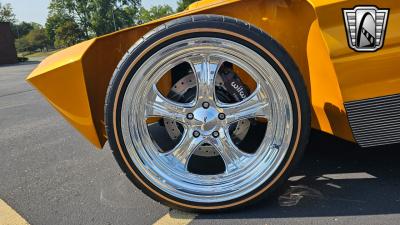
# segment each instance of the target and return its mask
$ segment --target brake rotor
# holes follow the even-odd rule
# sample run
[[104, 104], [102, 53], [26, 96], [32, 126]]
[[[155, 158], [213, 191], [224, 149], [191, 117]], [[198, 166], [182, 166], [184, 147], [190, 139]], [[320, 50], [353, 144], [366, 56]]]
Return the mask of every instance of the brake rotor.
[[[192, 72], [179, 80], [173, 85], [168, 95], [169, 98], [175, 101], [181, 102], [182, 101], [187, 102], [188, 99], [193, 99], [195, 95], [195, 89], [197, 85], [195, 76]], [[229, 101], [240, 101], [244, 99], [242, 99], [233, 93], [232, 95], [230, 92], [231, 88], [226, 86], [227, 82], [223, 80], [222, 75], [230, 74], [229, 75], [234, 76], [235, 80], [240, 80], [240, 78], [230, 70], [224, 72], [217, 74], [215, 83], [216, 87], [216, 93], [219, 99], [225, 99]], [[242, 120], [235, 125], [234, 127], [233, 125], [232, 138], [236, 145], [240, 143], [246, 136], [250, 128], [251, 124], [250, 120]], [[177, 140], [182, 134], [182, 129], [179, 129], [177, 122], [173, 120], [164, 118], [164, 125], [168, 134], [172, 140]], [[212, 157], [220, 155], [211, 145], [205, 144], [201, 146], [193, 154], [198, 156], [207, 157]], [[247, 87], [243, 89], [248, 90]]]

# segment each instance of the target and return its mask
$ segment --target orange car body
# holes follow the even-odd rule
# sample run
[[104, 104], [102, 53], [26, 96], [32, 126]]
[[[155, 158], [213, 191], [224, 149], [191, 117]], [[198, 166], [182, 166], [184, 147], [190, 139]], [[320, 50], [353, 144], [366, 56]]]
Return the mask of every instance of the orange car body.
[[[358, 139], [354, 131], [359, 131], [363, 123], [368, 129], [368, 119], [380, 117], [388, 119], [381, 122], [384, 135], [389, 135], [383, 130], [387, 128], [395, 130], [396, 126], [387, 124], [400, 118], [393, 110], [400, 104], [395, 96], [387, 105], [384, 100], [400, 94], [400, 76], [398, 68], [400, 61], [400, 0], [223, 0], [204, 0], [191, 5], [188, 10], [153, 22], [92, 39], [58, 52], [44, 60], [27, 78], [70, 123], [94, 145], [101, 148], [107, 140], [104, 121], [104, 105], [107, 88], [114, 70], [123, 56], [136, 41], [156, 27], [170, 20], [193, 14], [217, 14], [237, 18], [248, 22], [265, 31], [281, 44], [295, 61], [301, 72], [306, 85], [312, 108], [312, 127], [350, 141], [365, 140], [365, 135], [375, 131], [379, 133], [379, 126], [372, 127], [372, 131], [362, 131]], [[383, 48], [374, 52], [357, 52], [349, 48], [343, 14], [343, 8], [353, 8], [358, 5], [372, 5], [382, 8], [390, 8], [390, 13], [387, 24], [386, 36]], [[365, 118], [360, 119], [357, 113], [368, 107]], [[384, 138], [382, 144], [395, 139], [398, 132], [394, 131], [393, 138]], [[371, 106], [368, 99], [376, 99]], [[377, 115], [371, 114], [376, 109]], [[351, 110], [356, 112], [349, 116]]]

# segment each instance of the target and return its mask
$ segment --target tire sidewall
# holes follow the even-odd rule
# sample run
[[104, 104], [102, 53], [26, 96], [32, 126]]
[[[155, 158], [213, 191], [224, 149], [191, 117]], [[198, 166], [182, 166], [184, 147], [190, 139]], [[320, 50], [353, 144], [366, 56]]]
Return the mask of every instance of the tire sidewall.
[[[226, 22], [205, 17], [204, 20], [193, 20], [186, 22], [184, 18], [169, 22], [153, 30], [130, 49], [114, 74], [108, 90], [106, 101], [106, 129], [110, 144], [120, 165], [134, 184], [152, 198], [169, 206], [185, 210], [206, 212], [243, 206], [269, 194], [285, 181], [298, 160], [300, 159], [308, 140], [310, 125], [308, 97], [299, 70], [291, 58], [279, 44], [259, 29], [240, 21]], [[146, 180], [131, 160], [127, 149], [124, 144], [121, 131], [121, 105], [127, 87], [136, 70], [150, 57], [159, 50], [172, 43], [182, 40], [197, 37], [215, 37], [237, 42], [255, 51], [271, 64], [278, 73], [287, 88], [291, 100], [293, 119], [293, 131], [291, 141], [287, 153], [279, 166], [270, 178], [264, 183], [251, 192], [239, 198], [225, 202], [209, 203], [190, 202], [185, 200], [175, 198]]]

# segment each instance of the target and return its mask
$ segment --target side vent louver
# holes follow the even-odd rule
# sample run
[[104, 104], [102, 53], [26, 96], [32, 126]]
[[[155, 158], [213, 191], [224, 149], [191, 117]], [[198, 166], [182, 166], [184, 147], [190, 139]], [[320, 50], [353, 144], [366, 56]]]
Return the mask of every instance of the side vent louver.
[[393, 95], [389, 96], [351, 102], [344, 103], [347, 111], [350, 124], [356, 141], [363, 147], [369, 147], [389, 144], [400, 143], [400, 95]]

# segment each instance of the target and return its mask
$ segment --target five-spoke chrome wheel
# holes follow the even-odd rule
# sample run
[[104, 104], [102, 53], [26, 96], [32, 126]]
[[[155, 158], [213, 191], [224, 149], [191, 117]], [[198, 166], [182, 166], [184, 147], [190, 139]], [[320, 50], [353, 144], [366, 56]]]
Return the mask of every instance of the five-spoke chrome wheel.
[[[270, 63], [250, 48], [229, 40], [218, 38], [203, 38], [199, 37], [182, 40], [164, 47], [145, 61], [137, 71], [128, 84], [123, 98], [120, 119], [121, 133], [130, 158], [142, 175], [153, 185], [178, 199], [192, 202], [207, 203], [228, 201], [239, 198], [254, 190], [269, 179], [281, 163], [289, 147], [293, 130], [293, 114], [291, 100], [284, 83], [278, 73]], [[222, 65], [227, 62], [239, 67], [249, 75], [256, 84], [250, 95], [240, 101], [231, 103], [221, 101], [216, 90], [217, 76]], [[167, 72], [182, 63], [189, 64], [195, 80], [195, 97], [186, 102], [177, 102], [167, 97], [157, 85]], [[266, 121], [266, 129], [261, 140], [254, 152], [248, 152], [233, 141], [231, 126], [244, 120]], [[188, 165], [196, 151], [203, 145], [212, 146], [224, 162], [224, 171], [213, 174], [198, 174], [188, 169]], [[163, 149], [155, 141], [149, 129], [152, 119], [173, 121], [181, 126], [181, 138], [171, 149]]]

